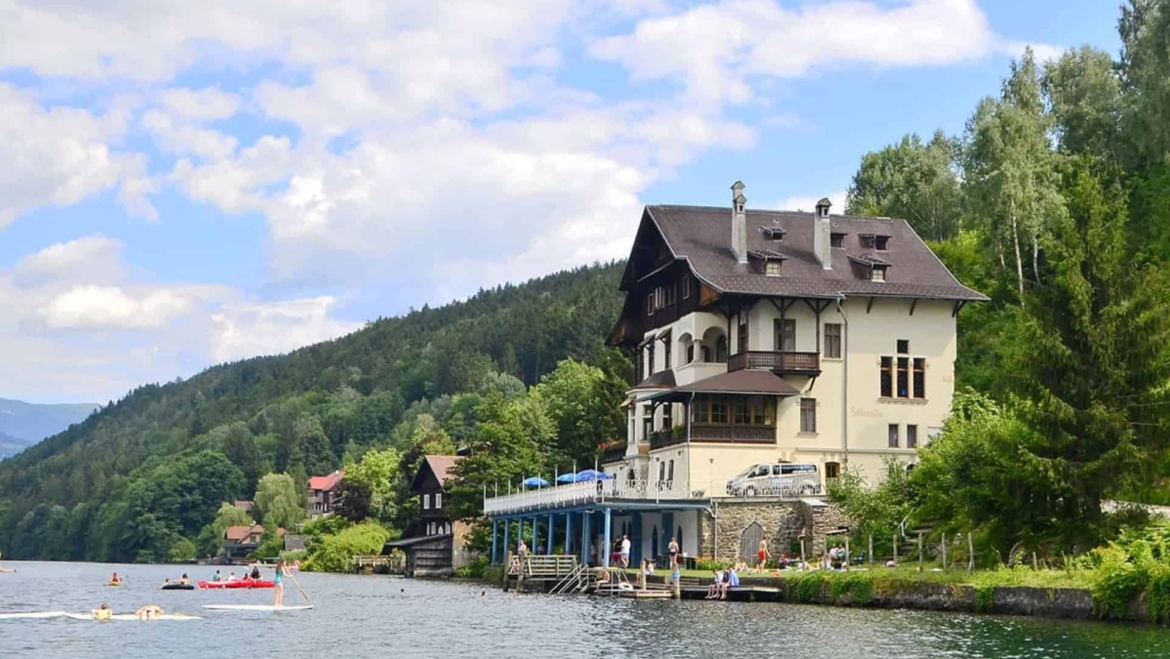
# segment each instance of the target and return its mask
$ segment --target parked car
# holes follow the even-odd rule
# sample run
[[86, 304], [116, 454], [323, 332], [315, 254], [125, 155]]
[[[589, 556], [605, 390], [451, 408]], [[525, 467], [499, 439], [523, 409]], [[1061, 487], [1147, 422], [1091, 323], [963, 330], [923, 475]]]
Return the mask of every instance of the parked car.
[[818, 466], [810, 463], [780, 463], [770, 464], [760, 463], [748, 468], [727, 483], [727, 494], [733, 496], [807, 496], [821, 493], [822, 489]]

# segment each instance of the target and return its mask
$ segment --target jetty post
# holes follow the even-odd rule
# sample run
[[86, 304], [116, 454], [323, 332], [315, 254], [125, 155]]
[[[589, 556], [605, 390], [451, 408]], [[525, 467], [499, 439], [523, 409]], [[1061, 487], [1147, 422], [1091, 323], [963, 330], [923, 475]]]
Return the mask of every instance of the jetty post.
[[893, 536], [893, 560], [896, 567], [899, 564], [898, 549], [898, 535], [896, 532]]
[[567, 556], [572, 554], [572, 547], [571, 543], [572, 535], [572, 513], [565, 513], [565, 539], [564, 552]]
[[497, 539], [498, 529], [498, 520], [494, 519], [492, 521], [492, 537], [491, 560], [491, 564], [496, 564], [498, 555]]

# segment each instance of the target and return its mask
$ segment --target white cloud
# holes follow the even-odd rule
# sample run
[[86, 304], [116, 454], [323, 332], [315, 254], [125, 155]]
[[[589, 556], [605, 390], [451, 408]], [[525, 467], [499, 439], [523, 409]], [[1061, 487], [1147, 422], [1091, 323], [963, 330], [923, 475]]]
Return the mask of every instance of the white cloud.
[[692, 101], [742, 103], [752, 98], [751, 78], [761, 76], [788, 78], [804, 76], [816, 69], [848, 63], [878, 66], [916, 66], [945, 65], [987, 55], [996, 50], [997, 38], [974, 0], [911, 0], [888, 8], [873, 2], [842, 0], [788, 10], [773, 0], [726, 0], [640, 21], [632, 33], [597, 40], [590, 49], [596, 57], [621, 63], [636, 80], [671, 79], [681, 83]]
[[324, 296], [315, 298], [291, 300], [259, 304], [230, 305], [212, 316], [216, 330], [212, 339], [211, 357], [216, 361], [227, 361], [259, 355], [279, 354], [307, 345], [339, 337], [359, 329], [362, 324], [336, 320], [329, 317], [329, 311], [337, 303], [333, 297]]
[[122, 279], [122, 267], [118, 259], [123, 245], [120, 241], [97, 234], [49, 246], [24, 258], [16, 264], [12, 272], [17, 281], [26, 286], [51, 281], [106, 283]]
[[832, 205], [830, 211], [833, 215], [844, 214], [847, 194], [846, 190], [837, 190], [826, 195], [814, 196], [805, 196], [801, 195], [791, 196], [781, 200], [773, 207], [778, 210], [813, 212], [818, 201], [827, 196]]
[[1021, 58], [1029, 47], [1033, 50], [1035, 58], [1038, 64], [1042, 64], [1047, 61], [1059, 59], [1067, 49], [1062, 46], [1038, 42], [1031, 42], [1007, 40], [1001, 40], [998, 45], [998, 51], [1015, 59]]
[[136, 294], [115, 286], [86, 285], [75, 287], [52, 298], [41, 310], [41, 316], [49, 327], [56, 329], [131, 329], [163, 327], [191, 310], [193, 300], [172, 290], [155, 290]]
[[45, 205], [69, 206], [99, 191], [114, 187], [122, 178], [136, 173], [142, 164], [138, 157], [113, 151], [107, 143], [120, 137], [125, 129], [126, 114], [118, 112], [96, 115], [86, 110], [64, 107], [43, 108], [30, 93], [0, 81], [0, 140], [5, 154], [0, 163], [0, 230], [27, 209]]
[[190, 120], [205, 121], [229, 118], [235, 115], [240, 108], [241, 100], [237, 94], [225, 92], [215, 87], [208, 87], [203, 89], [175, 88], [165, 90], [161, 95], [161, 103], [173, 114]]

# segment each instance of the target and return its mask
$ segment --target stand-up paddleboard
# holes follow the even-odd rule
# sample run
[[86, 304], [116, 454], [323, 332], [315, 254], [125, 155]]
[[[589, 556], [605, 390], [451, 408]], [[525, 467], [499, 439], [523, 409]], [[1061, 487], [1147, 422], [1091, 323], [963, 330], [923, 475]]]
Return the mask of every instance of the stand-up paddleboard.
[[214, 605], [203, 605], [203, 608], [212, 610], [235, 611], [288, 611], [312, 609], [313, 605], [288, 605], [284, 606], [264, 605], [234, 604], [218, 604]]
[[[44, 612], [0, 613], [0, 620], [65, 618], [79, 620], [98, 621], [92, 613], [74, 613], [62, 611]], [[201, 617], [184, 614], [162, 614], [153, 617], [148, 620], [201, 620]], [[132, 613], [125, 614], [113, 614], [107, 619], [114, 621], [135, 621], [142, 620]]]

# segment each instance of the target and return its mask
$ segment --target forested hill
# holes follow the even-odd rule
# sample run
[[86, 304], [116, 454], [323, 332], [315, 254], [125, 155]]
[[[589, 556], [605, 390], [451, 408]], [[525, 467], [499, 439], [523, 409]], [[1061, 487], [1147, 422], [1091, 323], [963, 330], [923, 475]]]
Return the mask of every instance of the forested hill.
[[[581, 268], [482, 292], [465, 301], [376, 321], [351, 335], [280, 356], [257, 358], [213, 367], [187, 380], [141, 386], [73, 427], [0, 464], [0, 550], [12, 557], [107, 560], [151, 560], [176, 535], [194, 539], [222, 502], [252, 496], [260, 475], [284, 471], [299, 479], [332, 471], [371, 445], [408, 448], [415, 418], [422, 414], [451, 416], [451, 394], [488, 389], [515, 389], [533, 383], [567, 357], [605, 366], [612, 373], [628, 367], [602, 344], [620, 309], [619, 283], [623, 262]], [[456, 443], [468, 439], [452, 431]]]

